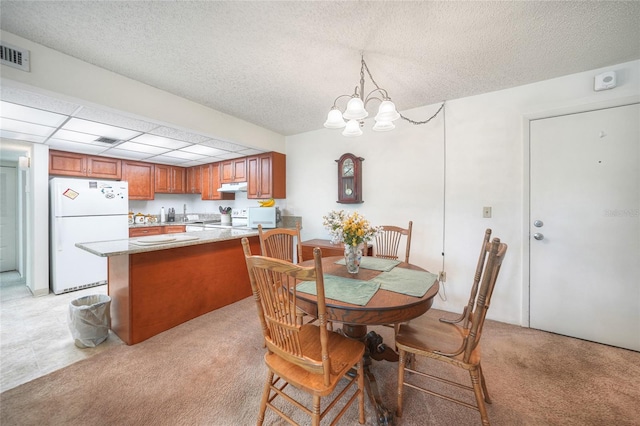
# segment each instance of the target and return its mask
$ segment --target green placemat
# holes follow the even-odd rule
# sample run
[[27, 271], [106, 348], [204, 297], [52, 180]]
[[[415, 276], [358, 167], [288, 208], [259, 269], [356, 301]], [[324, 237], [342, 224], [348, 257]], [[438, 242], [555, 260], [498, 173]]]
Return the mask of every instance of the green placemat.
[[384, 272], [370, 281], [378, 283], [382, 289], [395, 292], [417, 297], [423, 297], [435, 282], [438, 275], [429, 272], [412, 270], [403, 268], [395, 268], [388, 272]]
[[[362, 306], [366, 305], [376, 292], [380, 286], [380, 284], [369, 281], [358, 280], [329, 275], [324, 274], [324, 278], [325, 298], [332, 299], [348, 303]], [[305, 281], [296, 286], [297, 291], [306, 293], [316, 295], [316, 283], [313, 281]]]
[[[401, 262], [396, 260], [380, 258], [369, 256], [363, 256], [361, 259], [360, 268], [382, 271], [390, 271]], [[336, 264], [345, 265], [345, 261], [346, 260], [342, 259], [336, 262]]]

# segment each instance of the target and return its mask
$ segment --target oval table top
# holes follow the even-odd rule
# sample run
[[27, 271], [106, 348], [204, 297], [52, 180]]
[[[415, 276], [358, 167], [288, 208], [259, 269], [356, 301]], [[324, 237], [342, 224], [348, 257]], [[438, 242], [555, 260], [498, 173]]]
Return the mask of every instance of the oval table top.
[[[432, 306], [433, 298], [437, 295], [439, 288], [439, 283], [437, 280], [429, 289], [424, 296], [420, 298], [390, 291], [379, 289], [365, 306], [351, 304], [327, 298], [326, 303], [328, 320], [340, 322], [345, 324], [362, 325], [373, 325], [392, 324], [404, 322], [422, 315]], [[379, 271], [361, 268], [357, 274], [348, 273], [345, 265], [336, 264], [343, 256], [322, 257], [323, 274], [368, 281], [383, 272]], [[307, 293], [297, 292], [297, 306], [310, 315], [317, 317], [317, 311], [316, 296]], [[396, 267], [422, 271], [427, 271], [415, 265], [402, 262]], [[301, 262], [301, 266], [312, 266], [314, 261], [310, 260]]]

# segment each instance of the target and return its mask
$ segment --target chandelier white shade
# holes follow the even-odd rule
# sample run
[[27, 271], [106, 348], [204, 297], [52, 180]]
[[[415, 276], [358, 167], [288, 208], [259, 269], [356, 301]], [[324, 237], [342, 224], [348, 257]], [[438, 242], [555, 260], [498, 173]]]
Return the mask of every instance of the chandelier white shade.
[[360, 127], [360, 123], [356, 119], [352, 119], [347, 122], [347, 123], [342, 135], [348, 137], [354, 137], [361, 136], [363, 133]]
[[346, 123], [343, 118], [342, 113], [337, 109], [332, 109], [329, 113], [326, 121], [324, 124], [325, 128], [333, 129], [337, 129], [345, 127]]
[[[386, 90], [379, 87], [374, 81], [362, 56], [361, 59], [360, 85], [355, 87], [353, 95], [341, 95], [336, 98], [324, 125], [327, 128], [333, 129], [344, 128], [342, 135], [349, 137], [355, 137], [363, 134], [361, 128], [364, 124], [363, 120], [369, 116], [369, 112], [366, 109], [367, 104], [374, 99], [380, 102], [379, 108], [375, 119], [376, 123], [373, 127], [373, 131], [387, 131], [395, 128], [392, 122], [401, 117], [394, 104], [389, 97]], [[365, 69], [376, 88], [364, 96], [364, 75]], [[345, 110], [342, 114], [336, 104], [338, 100], [344, 97], [349, 97]]]

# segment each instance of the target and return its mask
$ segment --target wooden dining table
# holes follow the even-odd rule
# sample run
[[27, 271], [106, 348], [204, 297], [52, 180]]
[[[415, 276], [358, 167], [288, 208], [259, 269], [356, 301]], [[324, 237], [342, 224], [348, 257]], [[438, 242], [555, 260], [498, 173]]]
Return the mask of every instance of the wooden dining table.
[[[388, 325], [406, 322], [423, 314], [430, 309], [439, 289], [439, 284], [437, 279], [421, 298], [382, 289], [378, 289], [371, 299], [363, 306], [347, 303], [326, 297], [326, 304], [327, 320], [342, 323], [342, 333], [347, 336], [365, 342], [365, 381], [368, 394], [376, 410], [378, 424], [383, 425], [394, 424], [394, 413], [384, 406], [375, 377], [371, 369], [372, 360], [398, 362], [398, 356], [395, 350], [384, 344], [381, 336], [373, 331], [368, 331], [368, 326], [375, 325]], [[370, 281], [383, 272], [378, 270], [360, 268], [358, 273], [352, 274], [348, 273], [345, 265], [336, 263], [344, 258], [341, 256], [322, 257], [323, 274], [364, 281]], [[316, 296], [308, 293], [296, 292], [297, 306], [311, 316], [317, 317], [317, 301]], [[395, 267], [427, 272], [422, 268], [412, 264], [401, 262]], [[301, 266], [313, 266], [313, 260], [301, 262]]]

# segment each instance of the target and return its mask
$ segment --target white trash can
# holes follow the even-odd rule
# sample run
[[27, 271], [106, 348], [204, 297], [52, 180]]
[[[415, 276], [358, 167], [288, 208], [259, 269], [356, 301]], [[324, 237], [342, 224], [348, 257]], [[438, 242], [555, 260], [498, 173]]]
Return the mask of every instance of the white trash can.
[[70, 302], [68, 320], [69, 327], [76, 346], [80, 348], [95, 347], [107, 339], [111, 324], [110, 307], [111, 299], [108, 295], [99, 294], [81, 297]]

